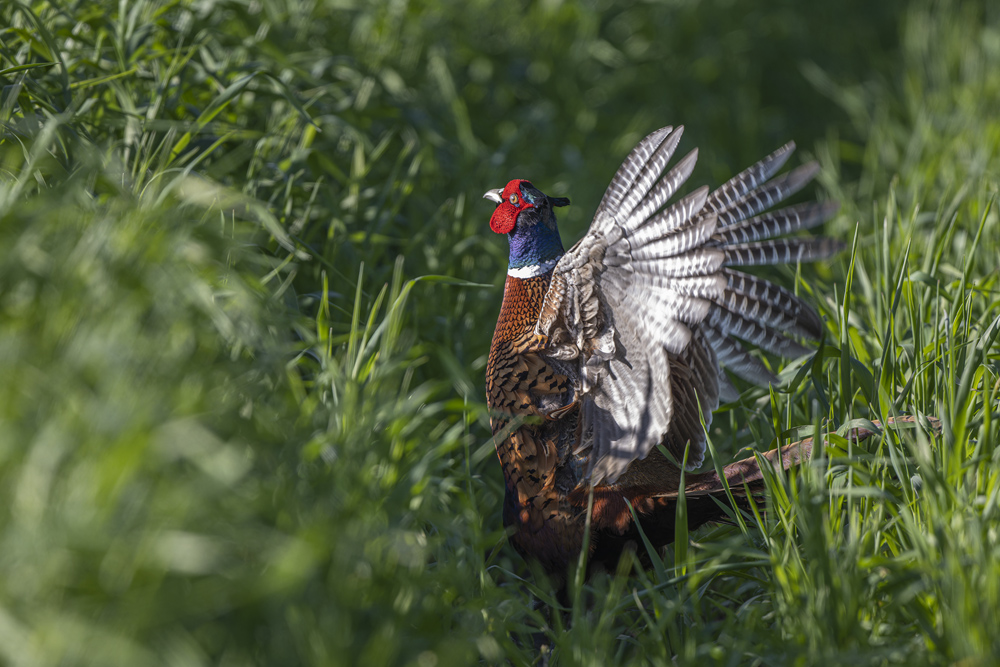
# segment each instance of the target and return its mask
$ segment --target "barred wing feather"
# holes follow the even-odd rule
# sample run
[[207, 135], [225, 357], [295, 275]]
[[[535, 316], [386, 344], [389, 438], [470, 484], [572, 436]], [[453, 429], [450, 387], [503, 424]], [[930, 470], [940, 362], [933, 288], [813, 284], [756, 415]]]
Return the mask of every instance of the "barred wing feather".
[[800, 205], [764, 212], [803, 187], [819, 170], [813, 162], [775, 177], [795, 148], [789, 143], [710, 193], [704, 186], [666, 207], [667, 202], [690, 175], [697, 159], [696, 149], [664, 173], [684, 130], [667, 127], [648, 135], [628, 156], [609, 185], [587, 234], [556, 265], [535, 331], [548, 339], [547, 355], [576, 364], [583, 431], [578, 451], [587, 454], [590, 484], [613, 484], [633, 460], [645, 458], [661, 441], [680, 461], [687, 446], [689, 467], [701, 466], [705, 454], [704, 431], [721, 399], [733, 399], [735, 390], [719, 366], [748, 381], [764, 384], [777, 381], [772, 373], [743, 347], [741, 340], [785, 357], [805, 354], [809, 349], [785, 334], [818, 338], [821, 323], [811, 308], [785, 289], [728, 267], [814, 260], [834, 254], [841, 246], [826, 239], [773, 237], [816, 226], [832, 216], [838, 207], [829, 203]]

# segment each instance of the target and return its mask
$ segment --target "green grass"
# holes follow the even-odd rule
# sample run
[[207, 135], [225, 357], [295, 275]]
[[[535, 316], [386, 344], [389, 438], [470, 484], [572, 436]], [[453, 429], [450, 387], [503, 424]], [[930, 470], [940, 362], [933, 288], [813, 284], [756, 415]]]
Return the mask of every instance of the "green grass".
[[[12, 0], [0, 11], [0, 665], [547, 664], [993, 664], [1000, 659], [1000, 320], [1000, 215], [1000, 15], [990, 3], [846, 2], [829, 7], [792, 2], [542, 2], [521, 10], [505, 2], [135, 1], [122, 4]], [[715, 417], [711, 441], [721, 460], [826, 429], [899, 414], [938, 415], [942, 436], [902, 429], [859, 445], [836, 435], [812, 467], [770, 483], [766, 513], [687, 535], [650, 570], [575, 582], [570, 610], [551, 612], [552, 588], [506, 545], [500, 518], [502, 487], [483, 400], [483, 368], [506, 266], [506, 243], [489, 232], [482, 192], [519, 176], [572, 201], [562, 228], [568, 241], [580, 235], [618, 162], [644, 133], [668, 123], [686, 123], [685, 147], [702, 147], [694, 182], [718, 182], [790, 138], [824, 166], [815, 195], [843, 203], [824, 233], [851, 242], [851, 252], [822, 265], [776, 270], [767, 275], [808, 295], [828, 325], [817, 356], [781, 368], [787, 383], [771, 392], [750, 389]]]

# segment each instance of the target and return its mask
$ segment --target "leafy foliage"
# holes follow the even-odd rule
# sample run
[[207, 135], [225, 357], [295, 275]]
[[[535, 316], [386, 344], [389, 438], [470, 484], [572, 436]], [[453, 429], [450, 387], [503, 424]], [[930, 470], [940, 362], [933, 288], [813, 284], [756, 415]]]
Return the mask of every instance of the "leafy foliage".
[[[13, 0], [0, 7], [0, 415], [0, 661], [6, 664], [385, 664], [536, 663], [777, 664], [993, 663], [1000, 655], [1000, 457], [998, 448], [1000, 219], [995, 206], [1000, 152], [1000, 17], [989, 3], [819, 3], [547, 1], [521, 7], [491, 0], [419, 2], [144, 0], [120, 4]], [[562, 226], [568, 240], [580, 234], [619, 160], [643, 134], [669, 122], [687, 122], [687, 145], [703, 149], [694, 182], [718, 182], [792, 136], [822, 161], [821, 193], [843, 204], [825, 233], [854, 241], [843, 260], [777, 275], [819, 305], [829, 330], [817, 354], [781, 369], [786, 385], [767, 393], [749, 389], [714, 421], [711, 444], [720, 457], [896, 414], [935, 414], [943, 420], [940, 438], [911, 428], [860, 445], [832, 434], [825, 455], [795, 476], [771, 480], [767, 511], [682, 538], [651, 570], [573, 582], [570, 608], [554, 612], [551, 588], [504, 545], [499, 509], [503, 491], [482, 399], [482, 373], [505, 268], [505, 244], [488, 233], [482, 192], [521, 175], [573, 202]]]

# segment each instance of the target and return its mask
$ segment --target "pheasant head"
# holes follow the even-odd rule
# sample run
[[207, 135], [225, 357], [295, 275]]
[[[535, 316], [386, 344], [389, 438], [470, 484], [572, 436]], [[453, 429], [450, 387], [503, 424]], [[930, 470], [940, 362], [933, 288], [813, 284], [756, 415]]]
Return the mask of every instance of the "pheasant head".
[[499, 234], [507, 234], [510, 246], [509, 273], [516, 276], [518, 271], [525, 273], [524, 278], [539, 274], [535, 271], [541, 267], [551, 268], [564, 251], [559, 234], [553, 207], [570, 205], [567, 198], [551, 198], [535, 188], [531, 183], [525, 180], [516, 179], [509, 182], [505, 188], [491, 190], [484, 194], [484, 198], [496, 202], [497, 206], [490, 220], [490, 229]]

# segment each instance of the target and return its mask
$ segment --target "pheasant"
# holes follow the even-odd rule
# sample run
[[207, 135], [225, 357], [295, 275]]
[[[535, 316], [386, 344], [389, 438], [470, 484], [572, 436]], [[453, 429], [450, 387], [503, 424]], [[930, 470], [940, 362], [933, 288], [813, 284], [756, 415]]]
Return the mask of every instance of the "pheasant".
[[[683, 460], [691, 470], [705, 461], [705, 430], [720, 402], [739, 396], [725, 371], [759, 386], [778, 382], [774, 374], [743, 347], [742, 341], [779, 356], [798, 357], [811, 351], [794, 338], [818, 339], [822, 325], [814, 310], [788, 290], [734, 268], [743, 266], [811, 261], [832, 256], [843, 244], [823, 238], [774, 238], [820, 224], [837, 212], [837, 203], [810, 203], [764, 212], [808, 184], [820, 167], [812, 162], [775, 177], [794, 150], [794, 142], [785, 145], [712, 192], [705, 186], [664, 207], [696, 166], [697, 148], [664, 173], [684, 130], [665, 127], [650, 134], [635, 147], [614, 176], [584, 237], [568, 251], [563, 249], [553, 208], [570, 205], [569, 199], [547, 196], [526, 180], [516, 180], [483, 195], [497, 204], [489, 227], [509, 239], [509, 270], [485, 373], [494, 442], [505, 480], [503, 519], [514, 547], [524, 558], [537, 560], [551, 574], [560, 574], [579, 556], [589, 524], [589, 564], [613, 569], [625, 547], [640, 540], [631, 505], [644, 533], [656, 548], [672, 542]], [[712, 472], [684, 476], [689, 528], [726, 517], [717, 499], [728, 503], [720, 477]], [[737, 497], [763, 488], [763, 475], [755, 458], [728, 465], [723, 472]], [[809, 454], [809, 442], [765, 454], [773, 465], [787, 468]]]

